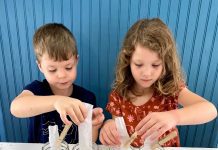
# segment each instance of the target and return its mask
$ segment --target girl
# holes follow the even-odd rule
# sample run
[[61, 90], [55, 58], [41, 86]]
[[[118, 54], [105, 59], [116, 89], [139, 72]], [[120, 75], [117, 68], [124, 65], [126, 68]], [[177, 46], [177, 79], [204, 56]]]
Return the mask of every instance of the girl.
[[[192, 125], [205, 123], [212, 120], [218, 115], [214, 105], [198, 95], [192, 92], [186, 87], [182, 72], [181, 70], [180, 61], [177, 55], [176, 46], [172, 34], [166, 25], [159, 19], [144, 19], [138, 21], [130, 28], [125, 37], [121, 51], [119, 55], [116, 71], [116, 77], [114, 83], [112, 92], [110, 94], [108, 103], [106, 109], [112, 114], [113, 118], [105, 122], [100, 132], [100, 141], [105, 145], [119, 145], [120, 143], [119, 135], [113, 119], [118, 116], [122, 116], [124, 119], [128, 133], [131, 135], [136, 131], [138, 135], [136, 139], [132, 142], [132, 146], [137, 147], [141, 147], [147, 137], [153, 141], [164, 137], [171, 132], [174, 131], [178, 132], [176, 125]], [[180, 146], [179, 137], [178, 135], [177, 137], [167, 142], [164, 146]], [[184, 108], [178, 109], [179, 104]]]

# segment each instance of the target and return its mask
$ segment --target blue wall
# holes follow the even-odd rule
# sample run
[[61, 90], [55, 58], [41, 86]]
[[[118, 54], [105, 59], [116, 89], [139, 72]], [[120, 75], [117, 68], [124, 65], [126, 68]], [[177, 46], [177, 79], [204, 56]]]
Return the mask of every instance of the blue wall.
[[[123, 38], [128, 28], [137, 20], [141, 18], [145, 18], [160, 17], [164, 22], [168, 24], [176, 39], [178, 48], [184, 69], [188, 76], [187, 83], [190, 89], [209, 100], [217, 106], [218, 104], [218, 76], [218, 36], [217, 32], [218, 20], [218, 0], [126, 0], [0, 0], [0, 85], [0, 141], [13, 141], [22, 142], [26, 141], [27, 135], [27, 119], [18, 119], [12, 116], [9, 110], [11, 101], [22, 89], [27, 84], [36, 79], [44, 79], [38, 70], [35, 61], [32, 44], [32, 37], [35, 30], [44, 23], [53, 22], [57, 22], [65, 24], [74, 34], [77, 40], [80, 58], [79, 62], [78, 75], [76, 83], [89, 89], [95, 93], [97, 97], [97, 102], [101, 107], [105, 107], [113, 78], [114, 67], [116, 62], [116, 58]], [[185, 126], [180, 128], [181, 141], [183, 146], [193, 146], [212, 147], [216, 146], [218, 139], [218, 124], [217, 119], [207, 124], [196, 126]]]

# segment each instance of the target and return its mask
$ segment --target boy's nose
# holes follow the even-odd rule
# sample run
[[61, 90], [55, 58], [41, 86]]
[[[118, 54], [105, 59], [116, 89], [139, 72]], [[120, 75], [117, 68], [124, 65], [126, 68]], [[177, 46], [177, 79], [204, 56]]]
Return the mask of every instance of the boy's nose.
[[59, 71], [57, 75], [59, 79], [60, 78], [64, 78], [66, 75], [67, 74], [63, 71]]

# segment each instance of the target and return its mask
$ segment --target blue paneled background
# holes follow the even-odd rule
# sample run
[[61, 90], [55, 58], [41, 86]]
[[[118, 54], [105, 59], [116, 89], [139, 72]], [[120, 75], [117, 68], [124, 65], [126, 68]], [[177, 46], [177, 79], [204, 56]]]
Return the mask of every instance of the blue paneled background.
[[[217, 30], [218, 22], [218, 0], [0, 0], [0, 102], [0, 141], [10, 141], [23, 142], [27, 141], [27, 119], [18, 119], [12, 116], [9, 110], [11, 101], [22, 89], [27, 84], [36, 79], [44, 79], [38, 70], [35, 61], [32, 44], [32, 37], [35, 30], [44, 23], [53, 22], [63, 23], [73, 32], [77, 40], [80, 55], [79, 60], [78, 75], [76, 83], [92, 91], [97, 95], [97, 104], [104, 108], [107, 101], [108, 95], [113, 78], [117, 55], [127, 29], [137, 20], [141, 18], [148, 18], [159, 17], [167, 24], [174, 34], [184, 69], [187, 74], [187, 83], [190, 89], [209, 100], [217, 106], [218, 102], [218, 36]], [[218, 124], [217, 119], [207, 124], [195, 126], [188, 126], [180, 127], [180, 133], [181, 141], [183, 146], [211, 147], [216, 147], [218, 142]]]

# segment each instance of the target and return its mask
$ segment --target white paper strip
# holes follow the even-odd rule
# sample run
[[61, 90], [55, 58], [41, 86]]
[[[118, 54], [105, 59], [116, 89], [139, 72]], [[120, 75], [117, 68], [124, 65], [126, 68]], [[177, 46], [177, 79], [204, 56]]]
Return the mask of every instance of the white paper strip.
[[78, 126], [79, 134], [79, 150], [92, 150], [92, 117], [93, 105], [87, 104], [89, 103], [84, 103], [87, 109], [87, 111], [88, 113], [86, 118], [85, 121]]
[[130, 138], [128, 133], [126, 127], [123, 117], [116, 117], [115, 119], [115, 123], [118, 131], [120, 135], [121, 140], [121, 144], [120, 149], [122, 150], [126, 150], [126, 149], [125, 145], [124, 145], [126, 141]]
[[48, 127], [49, 131], [49, 143], [51, 150], [56, 150], [56, 144], [55, 146], [56, 142], [57, 138], [58, 140], [59, 135], [58, 130], [58, 126], [56, 125], [52, 126], [50, 126]]

